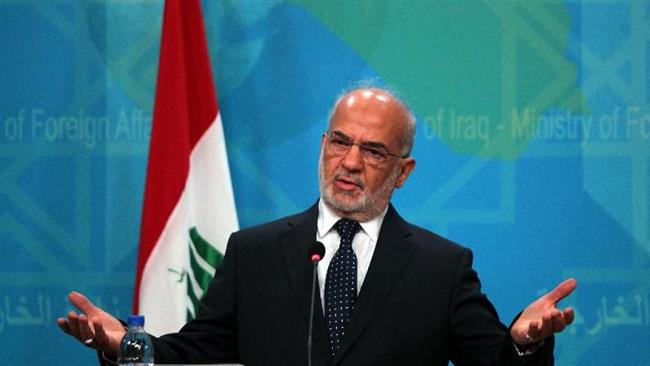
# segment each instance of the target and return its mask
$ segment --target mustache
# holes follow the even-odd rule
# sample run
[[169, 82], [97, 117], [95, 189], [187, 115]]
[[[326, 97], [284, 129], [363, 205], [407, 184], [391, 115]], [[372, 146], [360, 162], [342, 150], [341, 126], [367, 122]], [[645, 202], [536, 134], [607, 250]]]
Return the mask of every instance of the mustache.
[[361, 179], [360, 175], [353, 174], [349, 174], [344, 172], [337, 172], [333, 177], [333, 181], [335, 181], [341, 179], [352, 183], [358, 186], [363, 189], [364, 187], [365, 189], [365, 182]]

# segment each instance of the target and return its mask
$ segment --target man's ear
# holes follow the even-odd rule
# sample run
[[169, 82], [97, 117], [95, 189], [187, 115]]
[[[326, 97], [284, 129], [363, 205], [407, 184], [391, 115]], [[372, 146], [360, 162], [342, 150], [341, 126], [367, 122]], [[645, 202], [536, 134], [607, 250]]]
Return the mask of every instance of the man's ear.
[[402, 158], [400, 172], [397, 180], [395, 186], [397, 188], [401, 188], [405, 183], [407, 179], [415, 167], [417, 161], [412, 157]]

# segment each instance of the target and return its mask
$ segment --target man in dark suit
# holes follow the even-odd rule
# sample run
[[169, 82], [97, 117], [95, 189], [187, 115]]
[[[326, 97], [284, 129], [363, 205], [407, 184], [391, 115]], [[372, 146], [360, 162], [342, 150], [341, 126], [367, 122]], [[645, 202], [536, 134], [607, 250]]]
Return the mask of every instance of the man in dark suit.
[[[389, 202], [394, 189], [402, 187], [415, 166], [415, 159], [410, 156], [415, 130], [415, 120], [406, 106], [388, 91], [375, 88], [361, 88], [349, 92], [336, 102], [327, 132], [322, 137], [319, 170], [321, 199], [305, 212], [235, 233], [231, 236], [225, 257], [202, 303], [197, 317], [178, 332], [153, 339], [157, 363], [198, 363], [239, 362], [249, 365], [303, 365], [307, 363], [306, 341], [308, 334], [311, 264], [307, 257], [313, 241], [322, 241], [327, 249], [318, 267], [319, 302], [314, 319], [314, 365], [446, 365], [449, 359], [457, 365], [547, 365], [553, 362], [553, 334], [572, 322], [574, 314], [572, 309], [557, 310], [556, 303], [571, 293], [576, 285], [574, 280], [566, 281], [528, 306], [508, 329], [501, 323], [492, 305], [481, 292], [478, 276], [472, 268], [471, 251], [403, 220]], [[109, 356], [115, 356], [124, 328], [118, 320], [92, 304], [82, 294], [72, 293], [69, 300], [85, 314], [69, 313], [67, 319], [61, 318], [57, 321], [65, 332]]]

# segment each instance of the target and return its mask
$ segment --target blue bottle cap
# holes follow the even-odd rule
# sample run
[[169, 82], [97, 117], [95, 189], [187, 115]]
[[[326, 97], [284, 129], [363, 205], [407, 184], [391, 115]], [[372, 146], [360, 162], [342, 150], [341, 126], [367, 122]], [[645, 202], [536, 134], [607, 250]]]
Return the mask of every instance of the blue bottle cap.
[[145, 319], [143, 315], [130, 315], [127, 320], [127, 325], [130, 326], [138, 326], [143, 327]]

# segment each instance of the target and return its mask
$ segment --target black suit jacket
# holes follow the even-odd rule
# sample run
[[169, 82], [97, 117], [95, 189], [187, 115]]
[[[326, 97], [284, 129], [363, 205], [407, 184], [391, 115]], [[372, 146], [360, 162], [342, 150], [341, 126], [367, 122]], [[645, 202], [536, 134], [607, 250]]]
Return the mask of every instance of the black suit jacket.
[[[381, 228], [377, 245], [351, 320], [347, 327], [343, 346], [335, 360], [328, 356], [328, 339], [321, 307], [315, 306], [313, 365], [447, 365], [449, 360], [458, 365], [552, 365], [552, 341], [532, 356], [521, 357], [516, 354], [506, 327], [500, 322], [493, 306], [481, 292], [479, 279], [472, 267], [472, 252], [430, 232], [408, 223], [390, 205]], [[308, 328], [310, 288], [312, 275], [308, 252], [316, 237], [318, 209], [316, 204], [305, 212], [266, 224], [236, 232], [230, 238], [225, 256], [202, 303], [198, 316], [179, 332], [154, 339], [156, 363], [200, 363], [239, 362], [248, 366], [263, 365], [307, 365], [306, 343]]]

